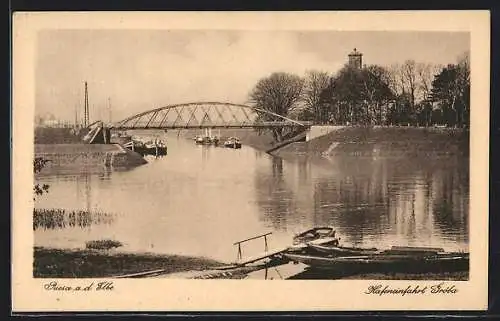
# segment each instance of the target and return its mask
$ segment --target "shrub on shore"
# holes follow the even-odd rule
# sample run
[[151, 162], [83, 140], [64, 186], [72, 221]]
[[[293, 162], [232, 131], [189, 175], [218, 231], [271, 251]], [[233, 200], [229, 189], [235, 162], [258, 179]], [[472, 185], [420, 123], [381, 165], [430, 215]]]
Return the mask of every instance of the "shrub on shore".
[[107, 239], [108, 240], [97, 240], [87, 241], [86, 244], [86, 248], [89, 249], [106, 250], [123, 246], [124, 245], [120, 242], [115, 240], [111, 240]]

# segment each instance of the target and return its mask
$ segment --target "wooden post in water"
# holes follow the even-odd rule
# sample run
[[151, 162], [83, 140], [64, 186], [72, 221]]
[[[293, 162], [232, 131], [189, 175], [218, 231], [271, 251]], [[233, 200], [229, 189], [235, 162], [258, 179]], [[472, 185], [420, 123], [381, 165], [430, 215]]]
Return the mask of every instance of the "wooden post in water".
[[237, 260], [241, 260], [242, 258], [241, 243], [238, 243], [238, 247]]
[[259, 235], [249, 238], [233, 243], [233, 245], [238, 245], [237, 260], [241, 260], [242, 258], [242, 252], [241, 245], [242, 243], [257, 239], [262, 238], [264, 238], [265, 251], [267, 254], [268, 250], [268, 247], [267, 236], [272, 234], [272, 232], [270, 232], [263, 234]]

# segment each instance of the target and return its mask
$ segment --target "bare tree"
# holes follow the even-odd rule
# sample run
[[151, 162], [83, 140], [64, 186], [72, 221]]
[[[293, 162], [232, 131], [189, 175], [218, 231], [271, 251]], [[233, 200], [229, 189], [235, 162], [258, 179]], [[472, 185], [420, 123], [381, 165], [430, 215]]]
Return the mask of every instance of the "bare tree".
[[460, 111], [456, 110], [456, 112], [461, 114], [460, 119], [463, 125], [468, 125], [469, 121], [470, 103], [470, 55], [469, 50], [459, 57], [458, 62], [458, 72], [456, 84], [457, 91], [457, 95], [460, 101]]
[[418, 63], [413, 60], [406, 60], [402, 65], [396, 64], [389, 69], [390, 79], [389, 83], [392, 89], [399, 98], [399, 104], [405, 105], [405, 113], [408, 113], [407, 118], [408, 121], [412, 122], [417, 120], [421, 111], [422, 105], [421, 103], [429, 100], [432, 87], [433, 76], [439, 72], [434, 65], [423, 63]]
[[[267, 77], [260, 80], [249, 94], [250, 102], [253, 106], [282, 116], [286, 116], [297, 107], [298, 103], [302, 97], [303, 88], [304, 81], [298, 76], [282, 72], [276, 72]], [[276, 127], [271, 130], [275, 140], [280, 142], [283, 138], [283, 128]], [[276, 118], [269, 114], [262, 113], [259, 117], [263, 120], [272, 121], [278, 120]]]
[[458, 79], [461, 97], [468, 99], [462, 102], [465, 106], [469, 104], [468, 98], [469, 99], [467, 90], [470, 90], [470, 55], [468, 51], [459, 57], [458, 62], [459, 72]]
[[320, 103], [321, 96], [325, 89], [329, 86], [330, 82], [330, 78], [327, 72], [319, 71], [315, 70], [311, 70], [306, 73], [304, 84], [304, 89], [302, 95], [302, 97], [305, 109], [312, 114], [314, 122], [323, 123], [328, 120], [328, 118]]
[[458, 58], [457, 64], [449, 64], [440, 71], [435, 77], [432, 83], [432, 99], [440, 113], [440, 121], [450, 126], [469, 126], [470, 117], [470, 64], [468, 51]]
[[405, 93], [404, 79], [402, 75], [402, 69], [401, 65], [397, 64], [392, 64], [388, 69], [388, 82], [389, 86], [394, 93], [398, 96], [399, 96]]
[[375, 124], [382, 124], [384, 116], [387, 112], [388, 105], [391, 99], [393, 99], [393, 93], [390, 86], [391, 79], [390, 74], [384, 67], [373, 65], [365, 67], [362, 79], [363, 87], [363, 94], [367, 106], [366, 115], [370, 123]]
[[415, 114], [416, 110], [416, 105], [418, 85], [417, 82], [417, 63], [413, 60], [406, 60], [402, 66], [402, 78], [404, 85], [404, 91], [409, 95], [410, 101], [410, 111]]
[[417, 77], [418, 75], [417, 81], [418, 97], [417, 101], [429, 101], [432, 87], [432, 82], [437, 74], [441, 71], [443, 67], [439, 65], [431, 64], [427, 63], [418, 63], [416, 67]]

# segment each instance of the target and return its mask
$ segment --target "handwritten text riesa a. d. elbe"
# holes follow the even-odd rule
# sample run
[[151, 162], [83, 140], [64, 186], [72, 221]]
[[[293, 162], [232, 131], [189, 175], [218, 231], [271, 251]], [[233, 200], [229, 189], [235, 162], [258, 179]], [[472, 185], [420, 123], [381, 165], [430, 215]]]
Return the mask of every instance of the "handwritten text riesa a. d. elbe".
[[81, 292], [90, 291], [109, 291], [114, 289], [114, 285], [113, 282], [107, 281], [97, 282], [93, 282], [83, 285], [75, 285], [71, 286], [59, 283], [56, 281], [51, 281], [43, 285], [44, 289], [48, 291], [83, 291]]

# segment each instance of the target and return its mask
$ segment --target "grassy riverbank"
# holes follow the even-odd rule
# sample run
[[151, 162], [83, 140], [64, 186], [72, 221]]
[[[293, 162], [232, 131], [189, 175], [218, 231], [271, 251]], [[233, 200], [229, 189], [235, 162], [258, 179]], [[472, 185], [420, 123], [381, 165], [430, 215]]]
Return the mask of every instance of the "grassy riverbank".
[[176, 255], [163, 255], [147, 253], [123, 253], [110, 251], [90, 250], [57, 249], [38, 247], [34, 247], [34, 254], [33, 273], [35, 278], [74, 278], [97, 277], [109, 277], [141, 272], [160, 269], [164, 269], [166, 273], [170, 273], [186, 271], [211, 269], [223, 265], [223, 263], [206, 258], [202, 258]]
[[[307, 155], [319, 155], [327, 152], [331, 154], [345, 154], [372, 153], [374, 149], [383, 154], [414, 154], [423, 155], [439, 153], [468, 154], [469, 133], [467, 129], [457, 128], [419, 127], [388, 126], [352, 126], [348, 127], [340, 127], [325, 135], [303, 142], [293, 143], [273, 152], [276, 156]], [[261, 151], [266, 151], [277, 145], [269, 131], [258, 134], [254, 129], [222, 129], [219, 134], [224, 137], [233, 136], [239, 137], [243, 145], [252, 147]], [[187, 130], [181, 132], [182, 137], [190, 138], [201, 133], [195, 130]], [[331, 150], [332, 144], [337, 144], [336, 148]], [[215, 130], [214, 135], [220, 132]]]
[[366, 156], [376, 155], [383, 156], [421, 156], [468, 155], [469, 151], [469, 133], [467, 129], [449, 128], [383, 127], [342, 127], [329, 133], [306, 142], [293, 143], [282, 148], [273, 153], [277, 156], [308, 155], [343, 155]]

